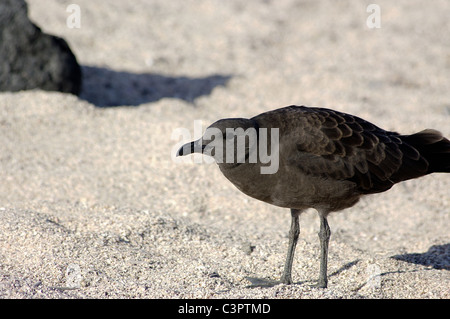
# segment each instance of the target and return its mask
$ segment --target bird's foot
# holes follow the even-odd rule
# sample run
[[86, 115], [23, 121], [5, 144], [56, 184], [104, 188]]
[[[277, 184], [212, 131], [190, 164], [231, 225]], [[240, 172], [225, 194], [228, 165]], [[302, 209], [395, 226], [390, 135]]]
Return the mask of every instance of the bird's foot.
[[283, 277], [285, 276], [282, 277], [280, 282], [283, 284], [288, 285], [292, 284], [292, 278], [290, 277]]
[[325, 280], [320, 280], [315, 284], [311, 285], [311, 287], [316, 288], [323, 288], [321, 289], [327, 288], [327, 281]]

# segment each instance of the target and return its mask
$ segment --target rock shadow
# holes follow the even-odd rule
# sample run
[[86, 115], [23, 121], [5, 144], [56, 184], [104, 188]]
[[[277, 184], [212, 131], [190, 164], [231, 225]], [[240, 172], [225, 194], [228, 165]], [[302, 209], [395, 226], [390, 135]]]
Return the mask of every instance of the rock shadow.
[[392, 256], [391, 258], [411, 263], [434, 267], [433, 268], [437, 269], [441, 269], [450, 270], [450, 242], [449, 244], [439, 245], [435, 245], [431, 246], [427, 252], [423, 253], [412, 253]]
[[117, 71], [102, 67], [82, 66], [83, 78], [82, 90], [79, 97], [99, 107], [132, 106], [138, 106], [145, 103], [155, 102], [163, 98], [177, 98], [192, 103], [196, 98], [210, 94], [216, 86], [225, 86], [232, 77], [229, 75], [213, 75], [201, 78], [179, 77], [173, 77], [150, 73], [144, 73], [140, 74], [122, 71]]

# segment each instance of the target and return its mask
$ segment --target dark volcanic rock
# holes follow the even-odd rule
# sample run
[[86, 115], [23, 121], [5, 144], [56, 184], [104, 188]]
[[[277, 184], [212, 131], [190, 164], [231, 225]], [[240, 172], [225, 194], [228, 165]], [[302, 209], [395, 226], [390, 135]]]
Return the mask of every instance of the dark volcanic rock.
[[29, 20], [27, 13], [27, 3], [23, 0], [0, 0], [0, 91], [15, 91], [39, 88], [45, 90], [66, 92], [79, 95], [81, 86], [81, 69], [74, 55], [64, 39], [46, 34]]

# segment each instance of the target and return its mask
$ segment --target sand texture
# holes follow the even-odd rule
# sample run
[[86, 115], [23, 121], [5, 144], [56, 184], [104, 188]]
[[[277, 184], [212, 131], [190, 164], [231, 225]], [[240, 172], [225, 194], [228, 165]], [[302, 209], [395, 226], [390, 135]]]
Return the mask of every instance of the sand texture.
[[[281, 276], [286, 255], [290, 220], [289, 211], [251, 199], [240, 192], [224, 178], [215, 164], [178, 163], [171, 159], [177, 145], [194, 137], [194, 127], [205, 127], [220, 118], [253, 116], [265, 111], [292, 104], [333, 108], [360, 116], [384, 128], [407, 134], [435, 127], [450, 138], [450, 2], [446, 0], [420, 1], [376, 1], [381, 9], [381, 28], [368, 29], [366, 8], [372, 1], [242, 1], [76, 0], [81, 9], [81, 28], [68, 28], [66, 7], [74, 1], [28, 0], [31, 18], [46, 32], [65, 37], [84, 69], [82, 97], [53, 92], [33, 91], [0, 94], [0, 298], [450, 298], [450, 175], [436, 174], [398, 184], [388, 192], [363, 198], [355, 207], [330, 216], [329, 289], [311, 288], [319, 273], [318, 217], [314, 210], [301, 216], [301, 231], [293, 268], [294, 284], [249, 288], [249, 277], [276, 280]], [[192, 136], [179, 136], [180, 128], [186, 128]]]

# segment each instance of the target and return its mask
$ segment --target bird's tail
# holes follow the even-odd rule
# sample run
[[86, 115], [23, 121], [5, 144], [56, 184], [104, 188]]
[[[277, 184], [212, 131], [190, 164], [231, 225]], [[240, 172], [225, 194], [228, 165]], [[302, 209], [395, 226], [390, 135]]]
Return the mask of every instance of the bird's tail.
[[435, 172], [450, 172], [450, 141], [446, 138], [438, 131], [431, 129], [427, 129], [411, 135], [404, 135], [400, 137], [403, 141], [417, 149], [422, 157], [426, 159], [429, 164], [427, 174]]

